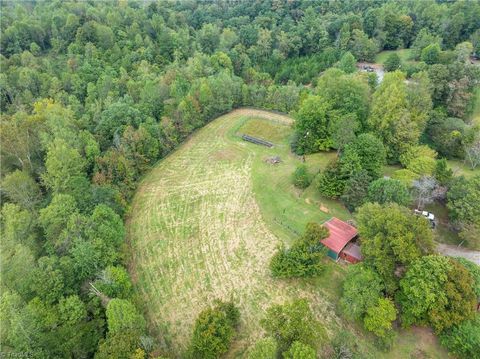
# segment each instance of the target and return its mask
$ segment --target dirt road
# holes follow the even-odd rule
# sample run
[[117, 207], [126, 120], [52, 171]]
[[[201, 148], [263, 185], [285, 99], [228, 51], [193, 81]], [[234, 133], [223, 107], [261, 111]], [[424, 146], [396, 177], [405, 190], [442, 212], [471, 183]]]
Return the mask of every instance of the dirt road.
[[437, 249], [441, 254], [454, 257], [462, 257], [471, 261], [480, 266], [480, 251], [476, 251], [467, 249], [453, 245], [441, 244], [440, 243], [437, 245]]

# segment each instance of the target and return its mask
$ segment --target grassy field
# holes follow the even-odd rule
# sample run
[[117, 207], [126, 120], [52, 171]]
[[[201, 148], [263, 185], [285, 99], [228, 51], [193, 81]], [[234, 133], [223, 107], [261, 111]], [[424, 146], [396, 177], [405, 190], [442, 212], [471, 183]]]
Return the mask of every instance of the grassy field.
[[[269, 274], [268, 263], [279, 243], [292, 241], [308, 221], [322, 222], [333, 215], [346, 219], [350, 215], [339, 203], [321, 198], [312, 186], [304, 191], [298, 191], [291, 184], [291, 174], [302, 159], [290, 154], [287, 140], [291, 134], [291, 120], [287, 117], [262, 111], [242, 109], [221, 117], [201, 129], [176, 151], [159, 163], [143, 180], [134, 199], [128, 223], [128, 238], [132, 250], [131, 271], [138, 289], [142, 296], [151, 333], [157, 336], [167, 351], [180, 353], [186, 349], [196, 315], [217, 298], [235, 300], [241, 310], [241, 324], [238, 335], [227, 358], [241, 358], [246, 349], [263, 334], [259, 323], [269, 305], [300, 297], [307, 298], [318, 318], [325, 325], [330, 336], [344, 326], [356, 331], [360, 345], [366, 347], [375, 357], [410, 358], [406, 353], [419, 348], [437, 358], [446, 357], [434, 338], [427, 333], [424, 338], [402, 333], [392, 351], [387, 354], [375, 351], [371, 343], [371, 337], [340, 317], [337, 306], [345, 268], [326, 259], [327, 269], [323, 277], [311, 280], [274, 280]], [[313, 174], [324, 167], [334, 153], [307, 156], [306, 163]], [[276, 144], [272, 149], [242, 141], [239, 135], [245, 133], [261, 137]], [[272, 156], [280, 156], [282, 162], [276, 166], [264, 161]]]
[[412, 58], [412, 50], [410, 49], [402, 49], [398, 50], [389, 50], [383, 51], [377, 54], [375, 58], [375, 63], [385, 64], [384, 63], [389, 55], [393, 53], [397, 53], [400, 58], [402, 62], [406, 62], [413, 61]]
[[459, 176], [463, 175], [467, 178], [473, 177], [475, 175], [479, 175], [480, 173], [480, 167], [477, 167], [477, 168], [473, 170], [466, 164], [463, 161], [459, 160], [447, 160], [449, 167], [453, 170], [454, 174], [454, 175]]

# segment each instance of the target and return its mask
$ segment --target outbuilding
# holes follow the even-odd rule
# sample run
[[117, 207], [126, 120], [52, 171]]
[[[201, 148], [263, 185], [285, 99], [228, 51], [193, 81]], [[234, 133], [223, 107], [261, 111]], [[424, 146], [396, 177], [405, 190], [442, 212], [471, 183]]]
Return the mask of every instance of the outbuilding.
[[356, 243], [351, 243], [351, 241], [357, 237], [358, 233], [357, 229], [351, 225], [337, 218], [333, 217], [331, 219], [324, 223], [324, 225], [329, 231], [329, 236], [321, 241], [324, 246], [328, 248], [328, 256], [335, 260], [341, 258], [346, 260], [351, 263], [356, 263], [362, 260], [360, 248]]
[[339, 257], [353, 264], [360, 262], [363, 258], [361, 252], [360, 246], [356, 243], [349, 242], [341, 252]]

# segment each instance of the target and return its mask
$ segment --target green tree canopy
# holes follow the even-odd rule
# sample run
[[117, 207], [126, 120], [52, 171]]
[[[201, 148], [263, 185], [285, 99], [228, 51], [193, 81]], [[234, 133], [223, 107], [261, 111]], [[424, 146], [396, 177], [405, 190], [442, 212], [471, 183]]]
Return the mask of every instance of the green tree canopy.
[[315, 349], [310, 346], [299, 341], [295, 341], [292, 345], [289, 349], [289, 350], [284, 353], [283, 356], [286, 359], [313, 359], [317, 358], [317, 355]]
[[474, 358], [478, 358], [478, 349], [480, 346], [480, 315], [476, 314], [474, 318], [469, 320], [466, 320], [455, 326], [445, 331], [440, 334], [440, 343], [448, 349], [448, 351], [456, 355], [460, 358], [467, 359]]
[[193, 358], [217, 358], [228, 350], [230, 344], [235, 334], [235, 331], [238, 324], [240, 314], [237, 308], [231, 303], [227, 303], [217, 302], [216, 306], [206, 309], [200, 313], [195, 323], [193, 334], [190, 346], [190, 353]]
[[409, 267], [404, 277], [400, 282], [400, 291], [398, 295], [398, 300], [402, 308], [402, 322], [405, 327], [414, 324], [430, 324], [436, 332], [440, 332], [473, 317], [476, 303], [476, 297], [473, 290], [473, 278], [466, 268], [452, 259], [438, 255], [429, 255], [418, 259]]
[[374, 179], [380, 177], [383, 171], [383, 167], [386, 162], [386, 152], [381, 140], [372, 134], [368, 133], [364, 133], [359, 135], [351, 145], [347, 147], [346, 152], [352, 150], [359, 156], [361, 167], [368, 172], [369, 175]]
[[32, 210], [36, 207], [41, 199], [41, 192], [39, 186], [28, 172], [18, 170], [5, 176], [2, 182], [2, 188], [6, 193], [10, 200], [24, 208]]
[[277, 355], [277, 344], [274, 338], [268, 337], [259, 340], [249, 349], [247, 359], [276, 359]]
[[78, 212], [75, 199], [71, 196], [66, 194], [56, 194], [52, 199], [49, 205], [39, 211], [39, 222], [44, 230], [47, 241], [47, 245], [51, 249], [49, 250], [60, 249], [62, 243], [60, 234], [67, 226], [68, 221], [70, 217]]
[[365, 203], [367, 199], [368, 189], [371, 181], [371, 177], [369, 176], [367, 171], [363, 170], [353, 175], [346, 183], [343, 194], [342, 193], [341, 200], [345, 205], [351, 212]]
[[[407, 85], [405, 82], [405, 75], [399, 71], [394, 71], [385, 75], [384, 79], [373, 95], [372, 106], [368, 122], [372, 131], [373, 131], [382, 139], [387, 151], [387, 158], [391, 161], [397, 161], [400, 155], [404, 153], [409, 147], [416, 144], [427, 120], [427, 114], [431, 107], [431, 103], [427, 86], [423, 77]], [[418, 94], [422, 90], [422, 95]]]
[[407, 209], [394, 203], [384, 205], [368, 203], [359, 208], [357, 218], [359, 234], [361, 239], [362, 251], [366, 264], [370, 266], [380, 275], [386, 286], [387, 293], [393, 294], [398, 287], [399, 278], [396, 271], [410, 265], [417, 259], [433, 250], [433, 242], [432, 233], [428, 221], [424, 218], [415, 215]]
[[356, 60], [354, 56], [353, 56], [351, 52], [346, 52], [341, 58], [337, 66], [340, 69], [346, 73], [352, 73], [356, 71]]
[[435, 64], [439, 62], [440, 58], [441, 49], [439, 44], [438, 43], [434, 43], [427, 46], [421, 50], [421, 60], [430, 65]]
[[348, 319], [359, 320], [363, 318], [369, 308], [375, 306], [379, 298], [382, 298], [385, 287], [381, 278], [373, 269], [362, 264], [358, 264], [348, 268], [347, 276], [343, 284], [343, 291], [340, 303], [343, 312]]
[[402, 206], [406, 206], [410, 203], [411, 197], [408, 188], [405, 184], [398, 180], [386, 178], [380, 178], [371, 183], [368, 189], [368, 202], [376, 202], [380, 204], [391, 203], [396, 203]]
[[45, 162], [46, 170], [42, 178], [46, 186], [56, 193], [61, 193], [68, 190], [70, 181], [74, 178], [84, 176], [84, 171], [85, 163], [77, 150], [71, 147], [62, 139], [55, 139], [49, 146]]
[[268, 335], [276, 339], [278, 346], [279, 352], [283, 352], [289, 349], [294, 342], [298, 341], [316, 348], [320, 340], [324, 338], [325, 334], [325, 330], [321, 325], [314, 317], [307, 300], [297, 300], [292, 302], [281, 305], [274, 305], [267, 309], [266, 317], [261, 322], [262, 327], [264, 328]]
[[453, 182], [450, 189], [447, 194], [447, 207], [449, 210], [449, 215], [452, 220], [468, 223], [473, 223], [480, 224], [480, 174], [469, 179], [462, 177], [456, 178]]
[[379, 337], [383, 338], [387, 337], [392, 330], [392, 322], [396, 320], [397, 315], [397, 311], [394, 304], [392, 300], [387, 298], [379, 298], [376, 305], [372, 306], [368, 308], [364, 319], [364, 325], [366, 329], [372, 332]]
[[385, 61], [384, 65], [385, 71], [390, 72], [395, 71], [399, 69], [401, 65], [401, 60], [397, 53], [394, 52], [390, 54]]
[[293, 177], [293, 182], [296, 187], [303, 189], [307, 188], [310, 185], [311, 181], [311, 176], [308, 172], [307, 166], [303, 165], [299, 165], [295, 170], [292, 177]]
[[302, 103], [296, 118], [295, 127], [298, 137], [298, 151], [301, 153], [306, 153], [317, 152], [320, 148], [320, 144], [328, 142], [328, 125], [327, 112], [330, 108], [330, 106], [324, 99], [319, 96], [309, 95]]
[[87, 237], [94, 247], [96, 252], [99, 256], [101, 262], [103, 266], [115, 264], [118, 259], [118, 249], [123, 242], [125, 235], [125, 231], [123, 222], [119, 215], [114, 212], [110, 207], [102, 204], [96, 206], [89, 220], [90, 225], [87, 229]]
[[97, 289], [104, 294], [111, 298], [115, 298], [128, 299], [132, 296], [133, 292], [133, 286], [129, 275], [125, 268], [118, 266], [107, 266], [101, 273], [98, 280], [94, 284]]
[[112, 359], [116, 358], [121, 359], [132, 359], [133, 355], [140, 345], [140, 338], [139, 334], [135, 331], [130, 330], [126, 330], [115, 334], [108, 334], [106, 338], [100, 341], [99, 346], [95, 355], [95, 359]]
[[107, 321], [109, 333], [113, 335], [119, 334], [125, 331], [131, 330], [141, 335], [145, 331], [146, 325], [144, 318], [137, 310], [133, 304], [129, 300], [115, 298], [109, 301], [106, 312]]

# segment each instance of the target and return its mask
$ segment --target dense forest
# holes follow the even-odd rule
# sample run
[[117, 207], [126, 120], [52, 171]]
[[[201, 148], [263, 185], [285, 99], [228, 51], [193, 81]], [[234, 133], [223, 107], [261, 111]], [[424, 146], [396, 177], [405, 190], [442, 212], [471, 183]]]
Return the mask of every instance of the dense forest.
[[[446, 204], [453, 229], [471, 249], [480, 249], [480, 176], [454, 176], [446, 160], [460, 160], [472, 169], [480, 167], [480, 122], [471, 120], [480, 74], [476, 56], [480, 55], [480, 3], [476, 1], [447, 2], [430, 0], [300, 1], [275, 0], [253, 1], [118, 1], [51, 1], [1, 2], [0, 76], [1, 210], [1, 271], [0, 328], [2, 353], [39, 358], [158, 358], [169, 355], [155, 336], [149, 336], [143, 312], [144, 307], [127, 270], [129, 254], [125, 227], [130, 201], [141, 177], [152, 165], [178, 147], [191, 133], [219, 115], [244, 106], [291, 113], [296, 119], [292, 150], [300, 155], [323, 151], [338, 151], [338, 155], [313, 181], [324, 197], [340, 199], [351, 212], [356, 211], [360, 235], [365, 239], [365, 264], [351, 271], [346, 279], [355, 289], [345, 293], [341, 305], [353, 309], [346, 317], [362, 321], [388, 351], [392, 322], [399, 318], [403, 325], [431, 325], [447, 349], [462, 358], [478, 358], [480, 340], [479, 315], [474, 308], [480, 293], [480, 270], [472, 263], [432, 254], [432, 236], [427, 224], [411, 218], [404, 207], [414, 198], [420, 205], [437, 199]], [[286, 358], [315, 358], [310, 345], [315, 337], [302, 341], [299, 328], [282, 328], [282, 320], [296, 314], [299, 326], [309, 322], [311, 315], [302, 301], [269, 310], [264, 326], [270, 335], [251, 350], [251, 358], [271, 358], [278, 354]], [[185, 354], [195, 358], [215, 358], [226, 352], [240, 314], [231, 303], [220, 303], [200, 315], [193, 333], [191, 350]], [[312, 239], [326, 234], [312, 227], [292, 248], [276, 255], [271, 265], [274, 277], [314, 276], [320, 272], [314, 263], [319, 254], [309, 251]], [[406, 61], [392, 51], [386, 62], [383, 80], [371, 72], [358, 71], [356, 61], [373, 62], [380, 51], [410, 49], [413, 57]], [[312, 182], [305, 170], [299, 167], [295, 175], [300, 187]], [[388, 182], [381, 174], [386, 163], [399, 166]], [[217, 329], [217, 338], [206, 338], [205, 332]], [[334, 351], [331, 358], [353, 358]], [[395, 271], [402, 266], [401, 281]]]

